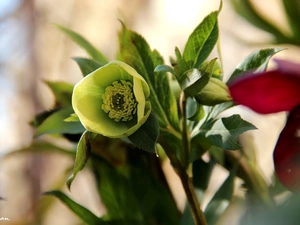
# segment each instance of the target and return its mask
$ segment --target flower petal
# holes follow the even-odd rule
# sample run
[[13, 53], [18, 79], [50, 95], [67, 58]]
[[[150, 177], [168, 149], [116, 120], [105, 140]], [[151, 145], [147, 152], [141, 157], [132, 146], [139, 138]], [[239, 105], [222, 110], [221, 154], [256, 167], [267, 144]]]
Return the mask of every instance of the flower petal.
[[262, 73], [255, 74], [251, 73], [243, 76], [239, 79], [236, 80], [229, 85], [230, 94], [236, 103], [246, 106], [259, 113], [265, 114], [291, 110], [300, 103], [300, 77], [298, 74], [290, 73], [289, 74], [285, 67], [282, 72], [280, 69]]
[[[107, 137], [116, 138], [126, 137], [132, 134], [146, 121], [150, 114], [151, 110], [151, 106], [150, 102], [146, 102], [146, 98], [150, 96], [150, 90], [148, 85], [142, 76], [135, 71], [132, 67], [122, 62], [117, 61], [113, 61], [96, 70], [85, 77], [78, 83], [74, 87], [72, 98], [72, 105], [75, 112], [78, 116], [83, 126], [89, 131], [100, 134]], [[137, 116], [133, 117], [130, 121], [121, 121], [117, 122], [109, 117], [109, 115], [102, 109], [103, 101], [103, 96], [107, 87], [112, 85], [113, 82], [121, 80], [129, 81], [133, 83], [133, 90], [137, 103]]]
[[273, 156], [274, 161], [275, 171], [279, 180], [290, 190], [300, 192], [300, 105], [298, 105], [290, 114], [287, 121], [286, 125], [282, 131], [280, 135], [274, 151]]
[[111, 63], [119, 66], [127, 72], [131, 76], [140, 80], [142, 85], [143, 91], [146, 99], [148, 98], [150, 94], [150, 90], [148, 85], [147, 83], [141, 75], [137, 73], [137, 71], [133, 68], [127, 64], [123, 62], [117, 61], [112, 61]]

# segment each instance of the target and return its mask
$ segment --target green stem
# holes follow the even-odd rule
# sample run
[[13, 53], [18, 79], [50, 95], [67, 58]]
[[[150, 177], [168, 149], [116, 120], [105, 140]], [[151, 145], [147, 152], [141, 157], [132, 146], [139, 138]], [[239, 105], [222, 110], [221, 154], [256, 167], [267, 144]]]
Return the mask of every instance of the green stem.
[[221, 70], [222, 68], [221, 80], [223, 80], [224, 70], [223, 72], [224, 67], [223, 64], [223, 60], [221, 48], [220, 38], [218, 38], [217, 46], [217, 50], [219, 58], [220, 64]]
[[187, 125], [187, 121], [186, 102], [186, 96], [184, 92], [182, 92], [180, 96], [180, 108], [182, 116], [182, 140], [183, 148], [181, 152], [181, 160], [182, 164], [185, 169], [188, 167], [189, 162], [190, 144], [189, 134]]
[[195, 222], [195, 225], [207, 225], [204, 214], [201, 209], [199, 201], [198, 201], [196, 193], [193, 186], [191, 178], [190, 178], [180, 162], [174, 153], [169, 147], [162, 139], [160, 143], [164, 149], [173, 166], [175, 171], [180, 178], [182, 184], [188, 201], [192, 212], [193, 218]]

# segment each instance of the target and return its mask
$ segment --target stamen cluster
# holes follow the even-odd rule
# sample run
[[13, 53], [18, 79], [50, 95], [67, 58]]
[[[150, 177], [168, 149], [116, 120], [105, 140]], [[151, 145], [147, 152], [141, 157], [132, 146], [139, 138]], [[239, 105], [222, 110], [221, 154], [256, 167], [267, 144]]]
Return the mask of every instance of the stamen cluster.
[[103, 99], [102, 109], [103, 109], [105, 113], [107, 113], [109, 117], [117, 122], [124, 121], [128, 121], [132, 120], [134, 115], [136, 114], [137, 108], [137, 103], [134, 96], [132, 83], [129, 81], [121, 80], [119, 81], [115, 81], [109, 86], [105, 89], [105, 92], [102, 97]]

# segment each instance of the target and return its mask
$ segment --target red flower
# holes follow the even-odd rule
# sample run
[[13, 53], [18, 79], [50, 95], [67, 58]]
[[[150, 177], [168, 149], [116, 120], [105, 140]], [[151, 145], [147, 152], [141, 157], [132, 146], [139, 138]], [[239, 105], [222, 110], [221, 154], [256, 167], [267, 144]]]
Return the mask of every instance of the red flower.
[[229, 85], [230, 94], [236, 103], [246, 106], [259, 113], [263, 114], [274, 113], [282, 111], [290, 111], [300, 103], [300, 65], [286, 61], [276, 60], [278, 68], [274, 70], [260, 73], [249, 73], [238, 78]]
[[289, 115], [285, 126], [280, 135], [275, 148], [273, 155], [275, 170], [277, 176], [282, 183], [284, 185], [291, 190], [299, 192], [300, 190], [300, 105], [298, 105]]
[[258, 73], [248, 73], [238, 78], [229, 85], [229, 91], [234, 101], [238, 104], [246, 106], [259, 113], [265, 114], [274, 113], [282, 111], [286, 111], [290, 112], [285, 126], [278, 139], [273, 155], [275, 171], [280, 181], [289, 189], [295, 191], [300, 191], [300, 65], [286, 61], [280, 60], [276, 60], [278, 67], [274, 70]]

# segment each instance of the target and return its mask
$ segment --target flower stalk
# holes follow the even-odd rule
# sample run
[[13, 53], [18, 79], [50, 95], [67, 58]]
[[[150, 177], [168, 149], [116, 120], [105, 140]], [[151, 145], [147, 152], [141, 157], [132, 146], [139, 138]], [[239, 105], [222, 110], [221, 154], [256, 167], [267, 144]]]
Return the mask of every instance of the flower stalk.
[[186, 95], [183, 91], [180, 96], [180, 108], [182, 116], [182, 136], [183, 148], [181, 154], [181, 160], [183, 167], [184, 168], [186, 169], [188, 167], [189, 163], [190, 143], [190, 139], [187, 125], [187, 121], [186, 102]]
[[195, 224], [196, 225], [207, 225], [205, 217], [203, 212], [201, 209], [199, 201], [198, 201], [196, 193], [193, 186], [191, 178], [189, 176], [179, 160], [167, 143], [165, 143], [162, 139], [161, 144], [165, 151], [173, 166], [175, 171], [179, 177], [183, 186], [188, 202], [190, 206]]
[[180, 108], [182, 116], [182, 131], [181, 135], [182, 140], [183, 148], [180, 155], [180, 161], [174, 152], [170, 149], [169, 145], [162, 141], [161, 143], [174, 168], [175, 172], [176, 172], [180, 179], [186, 195], [189, 204], [191, 209], [195, 225], [207, 225], [205, 217], [203, 211], [202, 211], [193, 185], [191, 177], [187, 174], [187, 169], [189, 165], [190, 142], [190, 138], [188, 130], [187, 122], [186, 101], [186, 94], [182, 91], [180, 98]]

